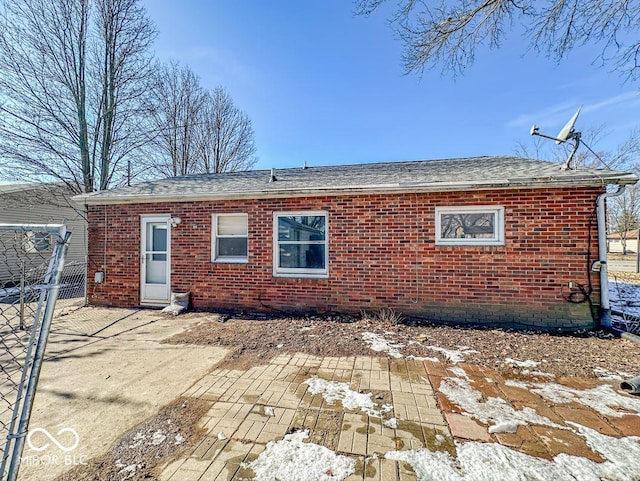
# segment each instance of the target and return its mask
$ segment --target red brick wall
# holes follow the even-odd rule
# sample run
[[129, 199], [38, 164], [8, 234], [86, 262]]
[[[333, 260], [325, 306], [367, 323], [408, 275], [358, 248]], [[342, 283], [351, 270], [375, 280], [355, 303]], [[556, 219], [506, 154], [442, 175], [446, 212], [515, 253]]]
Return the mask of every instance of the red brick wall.
[[[589, 228], [591, 224], [591, 259], [597, 259], [597, 231], [594, 207], [599, 188], [507, 190], [418, 194], [388, 194], [352, 196], [93, 206], [89, 207], [89, 230], [90, 282], [96, 269], [106, 271], [106, 283], [88, 286], [92, 304], [128, 307], [140, 305], [140, 214], [169, 214], [181, 217], [182, 223], [172, 230], [172, 291], [191, 291], [195, 309], [223, 309], [313, 311], [354, 311], [387, 307], [437, 320], [456, 322], [475, 322], [569, 329], [592, 325], [588, 303], [571, 304], [562, 297], [569, 293], [568, 282], [588, 285], [587, 260]], [[273, 278], [273, 211], [326, 210], [329, 216], [329, 279]], [[505, 208], [505, 246], [435, 246], [435, 206], [499, 205]], [[224, 212], [248, 213], [249, 237], [249, 262], [245, 264], [211, 263], [211, 214]], [[594, 272], [592, 300], [598, 303], [598, 275]]]

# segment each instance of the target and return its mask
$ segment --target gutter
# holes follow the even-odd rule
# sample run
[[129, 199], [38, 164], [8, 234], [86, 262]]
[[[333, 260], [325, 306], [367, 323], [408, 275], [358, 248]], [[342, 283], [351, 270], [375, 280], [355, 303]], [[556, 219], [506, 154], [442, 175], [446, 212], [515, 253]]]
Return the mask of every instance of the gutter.
[[600, 271], [600, 293], [601, 301], [600, 305], [601, 309], [600, 321], [600, 325], [608, 329], [612, 329], [611, 316], [611, 311], [609, 298], [608, 283], [607, 248], [606, 239], [606, 214], [605, 207], [606, 199], [622, 195], [626, 189], [626, 185], [619, 185], [617, 192], [605, 193], [598, 196], [597, 201], [598, 246]]

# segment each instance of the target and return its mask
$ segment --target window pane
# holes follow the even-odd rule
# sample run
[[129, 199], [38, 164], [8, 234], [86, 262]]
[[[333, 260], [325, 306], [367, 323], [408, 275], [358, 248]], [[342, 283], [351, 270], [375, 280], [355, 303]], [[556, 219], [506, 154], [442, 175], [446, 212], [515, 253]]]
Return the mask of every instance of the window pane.
[[495, 228], [495, 213], [487, 212], [488, 213], [450, 214], [441, 214], [441, 239], [461, 239], [465, 238], [474, 239], [492, 239], [496, 237]]
[[147, 223], [147, 245], [146, 247], [148, 251], [167, 251], [167, 227], [166, 223]]
[[279, 246], [279, 256], [280, 268], [320, 269], [325, 269], [325, 246], [321, 244], [286, 244]]
[[145, 282], [148, 284], [165, 284], [167, 271], [166, 256], [165, 254], [152, 254], [146, 253], [146, 265]]
[[218, 224], [218, 235], [247, 235], [247, 217], [243, 215], [238, 216], [218, 216], [217, 220]]
[[25, 231], [23, 238], [23, 245], [22, 245], [24, 252], [29, 253], [45, 252], [50, 250], [50, 234], [43, 232]]
[[238, 237], [240, 238], [218, 238], [217, 253], [217, 258], [230, 257], [247, 257], [247, 238]]
[[278, 241], [325, 241], [326, 221], [325, 216], [278, 216]]
[[50, 250], [50, 234], [43, 232], [36, 232], [34, 236], [35, 251], [42, 252]]

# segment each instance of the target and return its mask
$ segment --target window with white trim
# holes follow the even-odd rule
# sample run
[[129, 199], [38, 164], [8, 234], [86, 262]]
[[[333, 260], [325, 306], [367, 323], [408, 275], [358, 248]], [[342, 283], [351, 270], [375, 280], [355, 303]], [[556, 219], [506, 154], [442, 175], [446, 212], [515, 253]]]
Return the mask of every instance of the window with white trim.
[[504, 207], [498, 206], [462, 206], [460, 207], [439, 207], [435, 209], [436, 215], [436, 245], [504, 245]]
[[248, 214], [225, 214], [213, 214], [212, 243], [212, 262], [244, 263], [248, 262]]
[[328, 277], [328, 235], [327, 226], [328, 214], [324, 211], [306, 211], [304, 212], [292, 212], [274, 213], [274, 275], [287, 277]]
[[48, 232], [30, 231], [25, 231], [23, 238], [23, 249], [26, 254], [36, 254], [42, 252], [47, 252], [51, 250], [51, 244], [50, 235]]

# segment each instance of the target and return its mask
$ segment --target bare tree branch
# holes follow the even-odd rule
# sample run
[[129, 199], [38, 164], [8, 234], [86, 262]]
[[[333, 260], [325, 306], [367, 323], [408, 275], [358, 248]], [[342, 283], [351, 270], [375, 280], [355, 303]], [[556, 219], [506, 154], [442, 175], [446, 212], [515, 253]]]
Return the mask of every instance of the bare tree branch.
[[17, 172], [22, 179], [52, 178], [64, 182], [77, 191], [90, 191], [107, 188], [112, 181], [123, 152], [131, 152], [130, 145], [141, 145], [136, 140], [147, 136], [140, 128], [143, 103], [141, 97], [148, 89], [146, 83], [151, 63], [149, 51], [155, 32], [138, 0], [0, 0], [0, 151], [5, 162], [0, 175], [15, 177]]
[[[606, 0], [592, 1], [570, 0], [549, 0], [545, 2], [537, 2], [533, 0], [455, 0], [438, 4], [417, 0], [399, 0], [390, 19], [391, 24], [404, 44], [403, 59], [406, 73], [422, 73], [425, 68], [441, 67], [443, 72], [450, 72], [457, 75], [473, 64], [477, 48], [498, 48], [506, 37], [508, 32], [517, 26], [531, 42], [531, 47], [536, 51], [544, 53], [557, 62], [562, 61], [574, 47], [586, 45], [597, 45], [600, 52], [595, 59], [610, 67], [629, 79], [637, 79], [640, 74], [640, 39], [638, 35], [640, 24], [640, 0]], [[355, 12], [359, 15], [371, 15], [389, 0], [355, 0]]]

